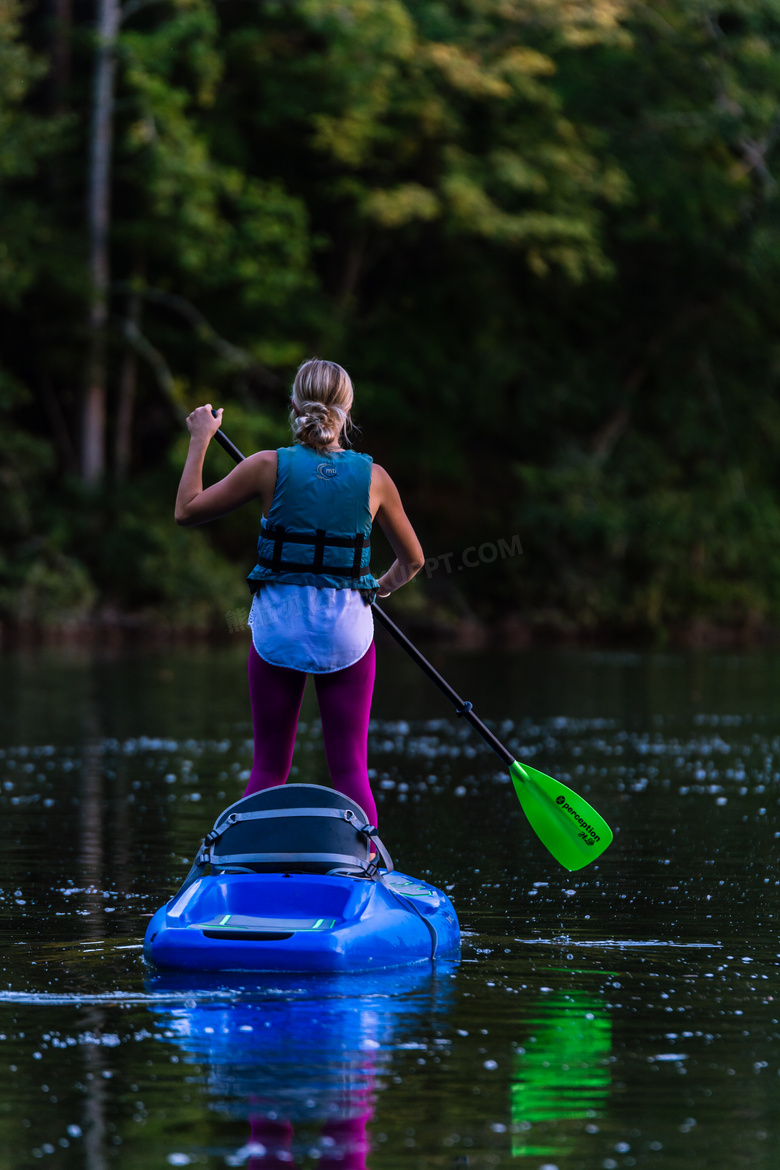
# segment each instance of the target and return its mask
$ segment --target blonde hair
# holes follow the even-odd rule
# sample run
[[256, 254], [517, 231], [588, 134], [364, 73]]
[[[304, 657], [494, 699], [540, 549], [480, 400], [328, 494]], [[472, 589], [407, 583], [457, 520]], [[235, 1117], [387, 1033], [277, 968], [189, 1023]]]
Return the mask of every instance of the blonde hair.
[[312, 358], [303, 363], [297, 371], [292, 391], [292, 404], [294, 408], [290, 421], [296, 441], [319, 450], [326, 448], [341, 437], [343, 442], [348, 442], [346, 435], [352, 428], [350, 413], [354, 397], [351, 379], [342, 367], [333, 362], [316, 358]]

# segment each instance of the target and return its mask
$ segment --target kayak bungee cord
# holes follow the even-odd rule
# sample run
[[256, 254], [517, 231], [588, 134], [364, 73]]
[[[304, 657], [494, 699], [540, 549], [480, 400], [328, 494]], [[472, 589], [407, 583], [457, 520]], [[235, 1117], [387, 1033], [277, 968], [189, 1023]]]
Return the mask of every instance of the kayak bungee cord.
[[[612, 842], [613, 834], [608, 824], [584, 798], [557, 780], [515, 759], [512, 753], [476, 715], [471, 702], [464, 701], [381, 608], [374, 600], [372, 610], [380, 624], [409, 655], [455, 707], [457, 715], [468, 721], [509, 769], [515, 792], [532, 828], [547, 849], [563, 867], [570, 871], [577, 870], [596, 860]], [[237, 464], [246, 458], [220, 428], [214, 438]]]

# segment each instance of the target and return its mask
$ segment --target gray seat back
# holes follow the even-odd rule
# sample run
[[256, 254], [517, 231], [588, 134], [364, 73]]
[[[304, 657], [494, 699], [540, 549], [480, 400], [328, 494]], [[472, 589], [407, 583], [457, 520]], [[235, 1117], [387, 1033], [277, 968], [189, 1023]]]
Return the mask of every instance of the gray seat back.
[[367, 868], [371, 851], [370, 836], [360, 828], [370, 828], [364, 811], [358, 804], [342, 794], [320, 785], [292, 783], [270, 788], [243, 798], [220, 814], [213, 828], [210, 860], [213, 870], [223, 871], [232, 867], [247, 868], [257, 872], [324, 872], [337, 867]]

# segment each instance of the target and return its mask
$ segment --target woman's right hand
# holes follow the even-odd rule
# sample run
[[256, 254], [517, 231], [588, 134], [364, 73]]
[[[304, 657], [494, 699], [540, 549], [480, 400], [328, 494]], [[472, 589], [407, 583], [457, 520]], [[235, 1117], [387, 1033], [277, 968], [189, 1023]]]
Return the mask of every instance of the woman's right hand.
[[192, 439], [201, 440], [208, 444], [221, 426], [223, 409], [219, 407], [214, 418], [211, 404], [207, 403], [191, 412], [185, 421]]

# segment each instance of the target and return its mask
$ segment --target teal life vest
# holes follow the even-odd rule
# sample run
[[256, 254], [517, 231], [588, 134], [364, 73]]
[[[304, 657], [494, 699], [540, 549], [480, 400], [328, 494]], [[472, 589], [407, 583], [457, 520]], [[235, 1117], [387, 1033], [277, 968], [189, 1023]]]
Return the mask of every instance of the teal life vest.
[[247, 578], [252, 593], [268, 582], [367, 591], [377, 590], [378, 583], [370, 571], [370, 535], [372, 524], [369, 501], [372, 466], [371, 456], [351, 451], [321, 452], [301, 444], [277, 450], [278, 464], [275, 490], [268, 516], [262, 518], [257, 548], [258, 562]]

